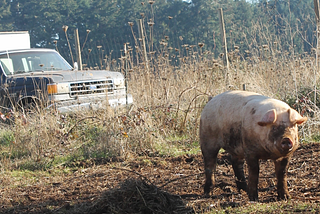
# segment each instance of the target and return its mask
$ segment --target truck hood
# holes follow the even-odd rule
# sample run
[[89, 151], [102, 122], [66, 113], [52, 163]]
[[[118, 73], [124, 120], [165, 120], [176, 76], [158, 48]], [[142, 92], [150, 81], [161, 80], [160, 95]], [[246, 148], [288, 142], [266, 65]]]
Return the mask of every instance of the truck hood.
[[114, 72], [105, 70], [87, 70], [83, 71], [75, 70], [72, 70], [68, 71], [52, 71], [36, 72], [13, 75], [16, 77], [25, 77], [23, 76], [30, 77], [46, 77], [50, 78], [55, 82], [77, 82], [86, 81], [97, 80], [112, 79], [116, 79], [123, 78], [122, 74], [118, 72]]

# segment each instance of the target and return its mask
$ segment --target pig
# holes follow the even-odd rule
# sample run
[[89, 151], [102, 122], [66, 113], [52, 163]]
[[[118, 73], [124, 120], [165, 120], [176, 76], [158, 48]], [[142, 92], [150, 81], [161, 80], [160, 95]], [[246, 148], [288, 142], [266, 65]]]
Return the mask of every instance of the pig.
[[[270, 159], [274, 162], [277, 181], [277, 192], [279, 200], [290, 198], [287, 183], [287, 170], [290, 158], [299, 145], [297, 125], [300, 125], [307, 121], [307, 117], [302, 117], [298, 112], [282, 101], [265, 96], [256, 93], [244, 91], [228, 91], [209, 99], [201, 114], [199, 135], [200, 139], [200, 144], [204, 162], [205, 174], [204, 194], [208, 196], [213, 185], [218, 152], [222, 148], [231, 155], [231, 163], [236, 179], [236, 185], [239, 193], [241, 189], [247, 192], [250, 201], [258, 201], [258, 195], [259, 159]], [[248, 185], [247, 185], [244, 172], [244, 161], [246, 161], [248, 169]]]

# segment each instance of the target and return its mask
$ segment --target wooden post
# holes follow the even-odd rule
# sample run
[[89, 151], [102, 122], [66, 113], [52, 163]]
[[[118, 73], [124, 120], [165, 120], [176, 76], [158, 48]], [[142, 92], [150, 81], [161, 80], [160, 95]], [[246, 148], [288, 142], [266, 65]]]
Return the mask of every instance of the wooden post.
[[243, 91], [246, 91], [246, 84], [243, 84]]
[[226, 68], [226, 72], [225, 76], [227, 87], [229, 84], [229, 65], [228, 56], [227, 45], [225, 29], [223, 14], [223, 11], [221, 7], [219, 10], [219, 14], [221, 30], [221, 34], [222, 42], [224, 49], [224, 54], [223, 58], [224, 60], [224, 64]]
[[79, 38], [78, 29], [75, 29], [75, 33], [74, 31], [75, 37], [75, 44], [76, 50], [77, 60], [78, 66], [78, 70], [82, 70], [82, 63], [81, 52]]
[[316, 55], [316, 68], [314, 74], [314, 104], [316, 104], [316, 99], [317, 89], [316, 84], [317, 86], [317, 73], [319, 69], [319, 47], [320, 25], [320, 13], [319, 4], [319, 0], [314, 0], [314, 8], [316, 16], [316, 36], [317, 40]]
[[[153, 89], [151, 84], [151, 80], [149, 70], [148, 60], [146, 48], [145, 36], [144, 31], [143, 24], [143, 20], [141, 19], [139, 19], [139, 38], [143, 39], [142, 40], [142, 43], [144, 55], [144, 58], [146, 70], [147, 71], [146, 80], [147, 86], [149, 87], [150, 97], [153, 98]], [[153, 102], [153, 99], [150, 100]]]
[[143, 51], [144, 53], [145, 63], [147, 71], [149, 71], [148, 64], [148, 60], [146, 48], [145, 36], [144, 34], [143, 23], [142, 19], [139, 19], [139, 38], [143, 39], [142, 40]]
[[126, 43], [124, 43], [124, 47], [125, 63], [125, 83], [126, 99], [126, 105], [128, 108], [128, 91], [127, 76], [128, 65], [127, 62], [127, 47]]

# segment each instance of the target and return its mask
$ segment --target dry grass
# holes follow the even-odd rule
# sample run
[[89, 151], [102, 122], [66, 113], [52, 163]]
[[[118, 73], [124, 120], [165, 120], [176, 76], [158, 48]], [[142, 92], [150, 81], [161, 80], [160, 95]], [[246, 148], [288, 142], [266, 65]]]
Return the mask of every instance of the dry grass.
[[[170, 48], [165, 47], [150, 60], [146, 70], [145, 61], [135, 65], [129, 51], [127, 63], [123, 58], [119, 65], [119, 71], [123, 72], [127, 71], [128, 81], [128, 91], [134, 96], [134, 105], [129, 108], [110, 109], [91, 112], [79, 112], [72, 114], [63, 115], [46, 111], [35, 114], [26, 115], [26, 120], [17, 114], [15, 124], [11, 125], [1, 124], [1, 170], [18, 169], [45, 169], [55, 165], [72, 165], [80, 160], [94, 158], [104, 158], [118, 156], [125, 159], [134, 157], [138, 155], [148, 155], [165, 150], [181, 154], [179, 151], [186, 151], [191, 144], [198, 141], [198, 127], [201, 111], [209, 96], [213, 96], [227, 90], [242, 89], [244, 84], [247, 91], [253, 91], [289, 102], [289, 104], [305, 114], [313, 115], [302, 129], [302, 136], [304, 140], [312, 138], [319, 125], [318, 120], [318, 108], [314, 103], [314, 90], [312, 84], [319, 77], [314, 75], [314, 57], [309, 56], [299, 57], [280, 56], [276, 58], [251, 56], [243, 59], [238, 48], [230, 54], [231, 64], [228, 72], [224, 67], [221, 58], [215, 59], [210, 52], [204, 51], [198, 46], [185, 46], [185, 55], [181, 54], [177, 55], [170, 52]], [[173, 138], [179, 138], [188, 139], [188, 143], [179, 148], [169, 142]], [[172, 65], [174, 60], [176, 61], [176, 65]]]

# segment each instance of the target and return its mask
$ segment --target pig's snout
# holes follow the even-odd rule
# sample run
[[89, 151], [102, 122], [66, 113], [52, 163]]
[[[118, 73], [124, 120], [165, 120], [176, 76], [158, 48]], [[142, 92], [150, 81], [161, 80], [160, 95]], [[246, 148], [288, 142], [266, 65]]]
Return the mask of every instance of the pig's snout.
[[281, 142], [281, 147], [283, 150], [284, 151], [291, 151], [293, 147], [293, 143], [291, 139], [289, 138], [284, 138]]

